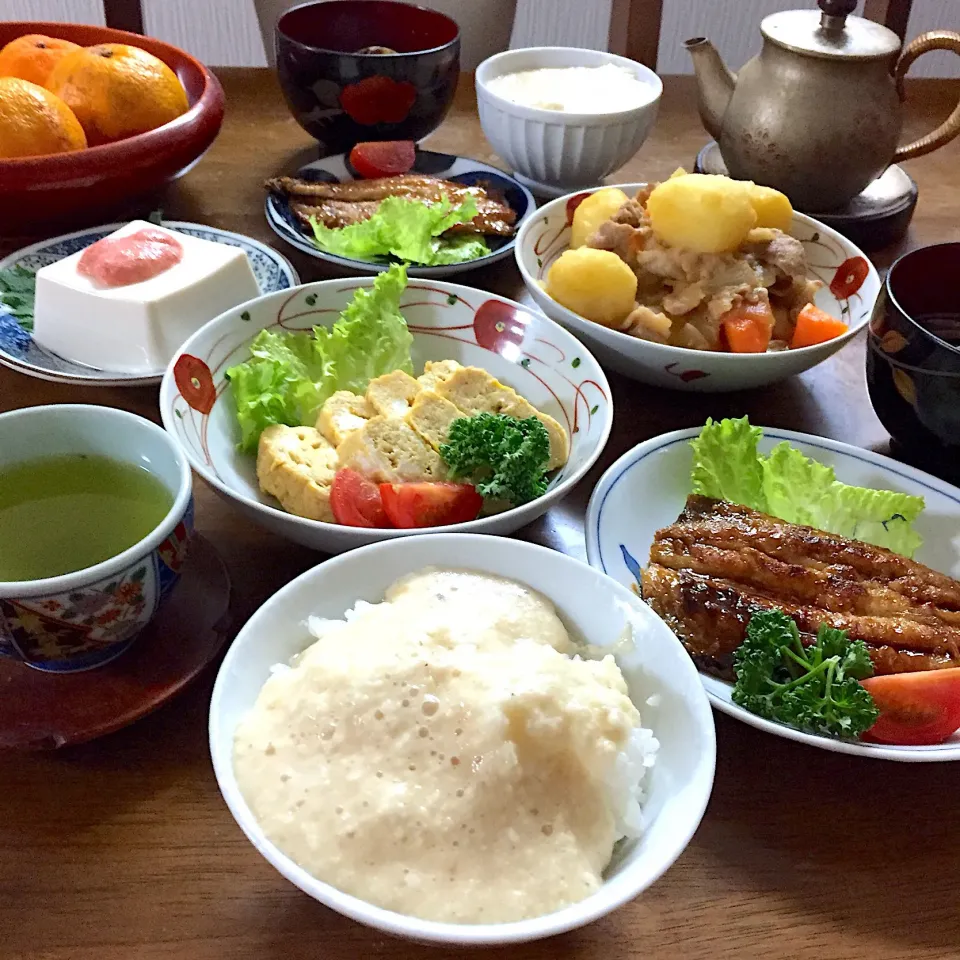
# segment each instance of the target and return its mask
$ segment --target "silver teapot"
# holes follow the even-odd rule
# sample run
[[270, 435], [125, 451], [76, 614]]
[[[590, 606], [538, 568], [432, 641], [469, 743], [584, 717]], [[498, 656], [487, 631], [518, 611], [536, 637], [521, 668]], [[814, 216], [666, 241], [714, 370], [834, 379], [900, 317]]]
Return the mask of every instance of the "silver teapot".
[[891, 164], [919, 156], [946, 144], [960, 133], [960, 103], [935, 131], [907, 145], [898, 146], [902, 127], [903, 77], [916, 58], [933, 49], [948, 49], [960, 55], [960, 32], [934, 31], [918, 36], [899, 57], [901, 43], [896, 33], [877, 23], [852, 15], [858, 0], [818, 0], [820, 8], [779, 12], [764, 18], [760, 27], [764, 42], [761, 52], [735, 75], [726, 67], [712, 43], [701, 36], [684, 42], [693, 59], [698, 89], [700, 115], [706, 129], [716, 139], [730, 175], [780, 189], [801, 210], [812, 212], [838, 210], [860, 193]]

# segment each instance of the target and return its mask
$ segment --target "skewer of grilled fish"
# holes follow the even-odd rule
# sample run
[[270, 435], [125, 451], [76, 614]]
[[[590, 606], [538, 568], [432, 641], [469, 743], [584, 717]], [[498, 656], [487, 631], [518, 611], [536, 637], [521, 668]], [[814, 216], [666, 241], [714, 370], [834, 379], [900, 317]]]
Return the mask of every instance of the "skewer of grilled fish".
[[677, 521], [656, 533], [642, 584], [643, 598], [674, 630], [696, 660], [713, 672], [729, 675], [732, 653], [744, 639], [746, 626], [755, 609], [779, 608], [795, 619], [802, 634], [812, 639], [823, 622], [867, 643], [877, 674], [960, 666], [960, 582], [889, 550], [771, 517], [745, 507], [692, 495]]
[[476, 204], [479, 214], [468, 223], [455, 225], [449, 232], [507, 236], [513, 236], [516, 213], [495, 190], [477, 185], [466, 185], [421, 174], [409, 174], [401, 176], [333, 183], [286, 177], [274, 178], [266, 182], [267, 190], [287, 198], [298, 220], [308, 228], [311, 216], [330, 228], [338, 228], [369, 219], [386, 196], [396, 196], [436, 203], [447, 197], [452, 204], [459, 205], [470, 195]]

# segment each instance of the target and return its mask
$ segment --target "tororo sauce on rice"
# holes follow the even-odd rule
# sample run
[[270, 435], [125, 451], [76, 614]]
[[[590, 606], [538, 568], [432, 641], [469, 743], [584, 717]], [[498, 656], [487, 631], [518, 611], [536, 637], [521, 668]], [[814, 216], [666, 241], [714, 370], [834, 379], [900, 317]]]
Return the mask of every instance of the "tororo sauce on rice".
[[[613, 656], [583, 660], [549, 600], [518, 583], [482, 574], [430, 569], [397, 581], [380, 604], [359, 603], [345, 621], [310, 620], [315, 640], [290, 666], [276, 669], [236, 731], [234, 763], [239, 787], [264, 832], [277, 847], [318, 879], [378, 906], [425, 919], [458, 923], [504, 922], [543, 915], [586, 897], [598, 888], [616, 842], [624, 833], [624, 805], [637, 806], [638, 780], [651, 759], [632, 765], [624, 759], [639, 736], [654, 751], [657, 743], [644, 728]], [[632, 779], [627, 796], [612, 786], [625, 778]]]

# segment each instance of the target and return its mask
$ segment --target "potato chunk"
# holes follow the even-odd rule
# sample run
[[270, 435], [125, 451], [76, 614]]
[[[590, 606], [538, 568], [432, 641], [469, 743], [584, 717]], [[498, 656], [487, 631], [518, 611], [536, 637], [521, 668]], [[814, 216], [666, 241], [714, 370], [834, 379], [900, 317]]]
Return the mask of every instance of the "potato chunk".
[[660, 241], [671, 246], [700, 253], [721, 253], [735, 250], [757, 222], [757, 213], [752, 202], [752, 184], [717, 175], [692, 174], [672, 178], [659, 184], [652, 192], [647, 202], [647, 209], [654, 233]]
[[589, 195], [578, 205], [573, 215], [569, 248], [577, 248], [583, 246], [591, 235], [598, 229], [600, 225], [612, 217], [629, 198], [623, 191], [617, 188], [603, 188]]
[[786, 195], [772, 188], [750, 183], [750, 196], [751, 202], [757, 215], [756, 227], [774, 228], [785, 232], [789, 232], [793, 216], [793, 209], [790, 201]]
[[559, 303], [588, 320], [618, 329], [634, 307], [638, 281], [635, 273], [617, 255], [609, 251], [585, 247], [564, 251], [550, 268], [546, 280], [546, 292]]

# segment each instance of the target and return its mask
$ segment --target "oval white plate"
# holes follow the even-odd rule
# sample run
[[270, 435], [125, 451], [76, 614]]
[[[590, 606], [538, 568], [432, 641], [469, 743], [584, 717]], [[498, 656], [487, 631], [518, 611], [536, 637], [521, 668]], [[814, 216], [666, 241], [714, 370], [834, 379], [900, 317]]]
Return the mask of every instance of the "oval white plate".
[[[515, 234], [510, 238], [487, 237], [491, 252], [486, 256], [463, 263], [429, 267], [412, 265], [407, 268], [409, 277], [447, 278], [503, 259], [513, 253], [520, 226], [536, 209], [536, 201], [528, 189], [515, 179], [499, 169], [476, 160], [432, 151], [418, 150], [412, 173], [421, 173], [469, 185], [489, 183], [502, 193], [507, 203], [517, 214]], [[265, 204], [265, 213], [268, 224], [275, 233], [303, 253], [347, 269], [368, 274], [380, 273], [391, 265], [386, 259], [373, 262], [349, 258], [321, 251], [301, 226], [284, 198], [268, 195]], [[357, 179], [348, 167], [346, 154], [321, 158], [301, 168], [296, 175], [301, 178], [335, 183], [349, 182]]]
[[[45, 380], [77, 385], [108, 386], [142, 386], [160, 383], [165, 368], [148, 373], [127, 373], [96, 368], [68, 360], [42, 347], [33, 338], [0, 303], [0, 363], [18, 372]], [[300, 282], [297, 272], [284, 256], [262, 243], [246, 236], [200, 224], [176, 221], [163, 221], [161, 226], [201, 239], [237, 247], [245, 250], [262, 295], [296, 286]], [[86, 229], [33, 244], [14, 253], [0, 261], [0, 269], [8, 269], [18, 266], [34, 271], [76, 253], [120, 228], [124, 223], [114, 223]]]
[[[804, 348], [747, 355], [718, 351], [702, 351], [644, 340], [591, 322], [556, 302], [541, 285], [551, 265], [568, 248], [573, 214], [580, 201], [595, 190], [589, 190], [554, 200], [540, 208], [519, 232], [515, 249], [517, 263], [529, 292], [540, 309], [588, 345], [603, 365], [640, 382], [673, 389], [700, 392], [720, 392], [764, 386], [810, 369], [836, 353], [867, 324], [881, 286], [880, 276], [861, 250], [837, 232], [810, 217], [795, 212], [789, 233], [803, 244], [812, 273], [825, 284], [816, 295], [816, 305], [848, 324], [848, 332], [830, 341]], [[831, 284], [838, 290], [850, 268], [850, 260], [867, 267], [863, 281], [841, 298], [832, 293]], [[644, 183], [614, 185], [633, 197]]]
[[[655, 531], [676, 521], [690, 490], [692, 455], [688, 441], [699, 434], [699, 427], [665, 434], [635, 446], [604, 472], [591, 497], [586, 517], [586, 543], [588, 562], [624, 585], [634, 587], [637, 581], [636, 572], [647, 563]], [[932, 476], [878, 454], [843, 443], [795, 432], [764, 427], [759, 449], [764, 452], [785, 439], [808, 456], [835, 469], [838, 480], [854, 485], [895, 490], [924, 497], [927, 506], [915, 525], [925, 540], [915, 559], [954, 578], [960, 577], [960, 490]], [[960, 759], [960, 731], [942, 745], [917, 747], [886, 746], [838, 740], [806, 733], [758, 717], [731, 702], [731, 684], [701, 672], [702, 682], [714, 706], [748, 724], [773, 734], [831, 751], [899, 761], [940, 761]]]

